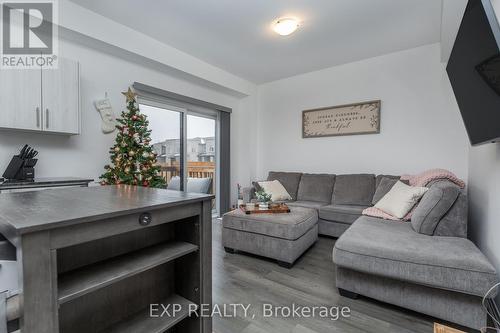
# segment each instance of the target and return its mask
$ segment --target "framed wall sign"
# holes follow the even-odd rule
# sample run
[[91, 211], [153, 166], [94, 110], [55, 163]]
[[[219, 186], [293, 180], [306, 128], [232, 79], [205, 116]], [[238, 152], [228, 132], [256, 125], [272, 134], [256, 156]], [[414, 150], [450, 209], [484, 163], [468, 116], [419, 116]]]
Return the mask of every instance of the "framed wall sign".
[[367, 134], [376, 134], [380, 132], [380, 118], [381, 100], [375, 100], [366, 102], [307, 110], [303, 111], [302, 116], [302, 138], [308, 138], [346, 135]]

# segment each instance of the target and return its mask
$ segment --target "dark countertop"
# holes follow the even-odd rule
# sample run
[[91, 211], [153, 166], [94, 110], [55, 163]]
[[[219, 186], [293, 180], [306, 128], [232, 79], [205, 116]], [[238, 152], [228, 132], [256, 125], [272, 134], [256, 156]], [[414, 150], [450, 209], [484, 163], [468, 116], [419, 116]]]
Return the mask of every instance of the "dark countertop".
[[89, 222], [112, 217], [120, 216], [142, 211], [162, 208], [213, 199], [213, 195], [190, 193], [161, 189], [120, 185], [121, 186], [102, 186], [69, 188], [50, 191], [36, 191], [0, 194], [0, 232], [6, 232], [11, 235], [51, 229], [80, 223]]
[[11, 180], [0, 182], [0, 190], [20, 189], [27, 188], [48, 187], [65, 185], [68, 186], [82, 184], [86, 184], [90, 183], [94, 181], [93, 179], [82, 178], [68, 177], [52, 177], [50, 178], [36, 178], [32, 181], [19, 181]]

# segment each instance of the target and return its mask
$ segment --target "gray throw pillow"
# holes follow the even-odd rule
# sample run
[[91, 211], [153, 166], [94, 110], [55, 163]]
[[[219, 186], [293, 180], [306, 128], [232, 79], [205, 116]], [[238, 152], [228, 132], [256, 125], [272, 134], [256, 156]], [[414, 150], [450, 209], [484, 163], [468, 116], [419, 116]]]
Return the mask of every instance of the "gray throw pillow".
[[454, 204], [460, 193], [459, 187], [449, 182], [439, 182], [432, 185], [422, 198], [420, 202], [413, 213], [411, 220], [411, 225], [416, 232], [427, 235], [434, 235], [436, 229], [441, 220]]
[[397, 182], [400, 179], [394, 178], [383, 177], [379, 182], [379, 183], [376, 189], [372, 200], [372, 204], [375, 205], [380, 199], [386, 195]]

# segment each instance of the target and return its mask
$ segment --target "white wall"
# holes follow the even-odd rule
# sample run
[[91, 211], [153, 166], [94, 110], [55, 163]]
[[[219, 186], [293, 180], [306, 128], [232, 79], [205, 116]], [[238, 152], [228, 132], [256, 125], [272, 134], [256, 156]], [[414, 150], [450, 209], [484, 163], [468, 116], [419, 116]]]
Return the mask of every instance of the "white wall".
[[441, 60], [444, 64], [447, 62], [451, 54], [452, 50], [467, 4], [468, 0], [443, 0], [442, 7], [441, 37]]
[[498, 21], [500, 22], [500, 0], [491, 0], [492, 6], [494, 10]]
[[[251, 123], [254, 111], [246, 102], [246, 97], [240, 100], [234, 97], [162, 72], [148, 62], [140, 63], [137, 59], [129, 60], [124, 52], [124, 58], [103, 52], [80, 42], [62, 40], [60, 44], [61, 56], [77, 60], [81, 62], [81, 82], [82, 134], [74, 137], [7, 131], [0, 131], [0, 170], [4, 170], [12, 155], [18, 152], [23, 144], [28, 143], [40, 151], [38, 164], [36, 168], [37, 176], [69, 176], [98, 178], [105, 164], [109, 163], [108, 149], [114, 142], [115, 134], [102, 134], [100, 127], [100, 117], [92, 103], [97, 99], [103, 98], [106, 91], [116, 112], [118, 115], [125, 107], [124, 97], [120, 92], [125, 91], [129, 85], [136, 81], [181, 94], [233, 108], [232, 127], [235, 133], [240, 132], [240, 126]], [[233, 182], [248, 182], [250, 178], [247, 166], [241, 163], [235, 163], [232, 169]], [[242, 159], [241, 154], [248, 158], [248, 152], [243, 152], [236, 139], [232, 147], [233, 158], [237, 161]], [[247, 175], [248, 179], [242, 179], [237, 175]]]
[[[259, 115], [260, 143], [258, 157], [258, 174], [261, 178], [270, 170], [295, 170], [309, 172], [354, 173], [362, 172], [379, 173], [413, 173], [437, 167], [450, 169], [462, 178], [467, 179], [468, 157], [468, 139], [444, 67], [440, 62], [440, 48], [439, 43], [405, 51], [322, 70], [274, 82], [259, 87], [260, 100]], [[381, 134], [301, 139], [301, 110], [365, 101], [382, 99]]]
[[486, 256], [490, 259], [500, 273], [500, 240], [499, 242], [500, 229], [500, 144], [486, 144], [484, 145], [470, 148], [469, 163], [469, 178], [468, 185], [470, 209], [469, 216], [469, 236], [481, 249]]

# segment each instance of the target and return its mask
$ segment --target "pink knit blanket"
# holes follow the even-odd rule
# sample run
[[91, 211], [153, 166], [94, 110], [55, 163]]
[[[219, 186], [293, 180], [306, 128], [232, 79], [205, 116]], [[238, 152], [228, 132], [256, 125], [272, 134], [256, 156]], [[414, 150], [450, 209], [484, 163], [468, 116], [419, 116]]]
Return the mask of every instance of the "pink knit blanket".
[[465, 188], [465, 182], [457, 177], [455, 174], [450, 171], [443, 169], [430, 169], [419, 174], [413, 175], [402, 175], [400, 180], [408, 180], [411, 186], [417, 186], [424, 187], [428, 185], [431, 181], [436, 180], [448, 180], [454, 183], [461, 188]]
[[[450, 171], [443, 169], [431, 169], [416, 175], [405, 175], [401, 176], [401, 180], [408, 180], [411, 187], [412, 186], [426, 187], [431, 181], [438, 180], [448, 180], [454, 183], [461, 188], [465, 188], [465, 182], [457, 177], [455, 174]], [[377, 208], [373, 207], [370, 207], [363, 210], [362, 214], [364, 215], [396, 221], [401, 221], [397, 217], [391, 215]], [[418, 204], [417, 203], [410, 211], [402, 220], [403, 221], [409, 221], [414, 211]]]

